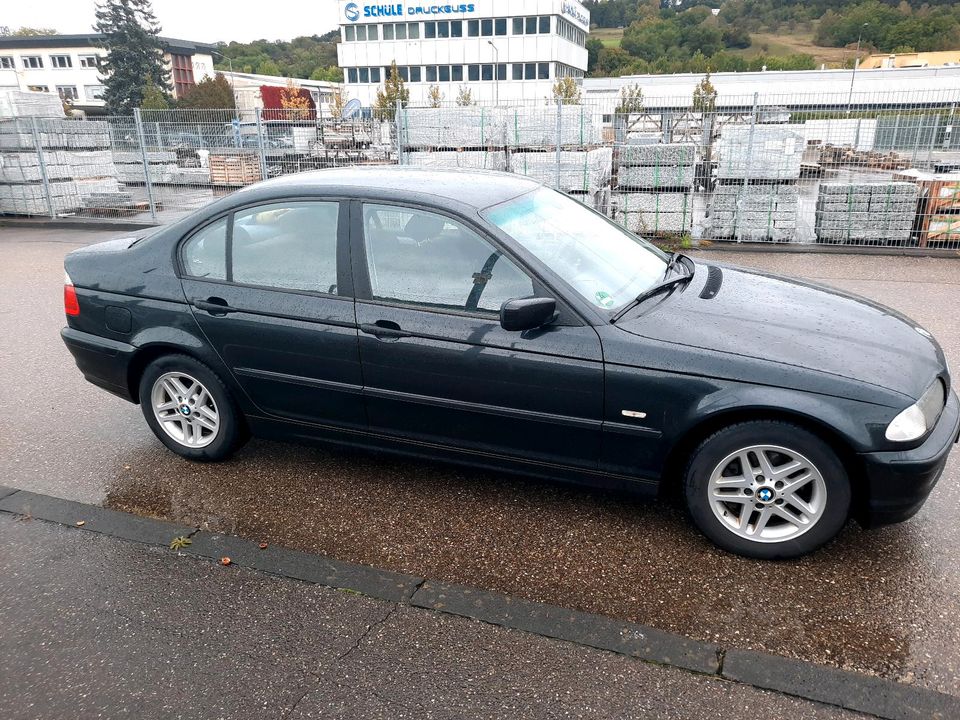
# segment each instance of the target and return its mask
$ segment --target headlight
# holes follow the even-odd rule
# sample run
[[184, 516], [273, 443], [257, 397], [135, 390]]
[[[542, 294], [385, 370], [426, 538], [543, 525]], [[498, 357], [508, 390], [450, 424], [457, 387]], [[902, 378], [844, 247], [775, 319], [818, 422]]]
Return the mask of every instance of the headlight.
[[946, 397], [945, 384], [938, 378], [927, 390], [919, 400], [896, 416], [888, 426], [885, 435], [887, 440], [895, 442], [907, 442], [918, 439], [934, 426], [944, 406]]

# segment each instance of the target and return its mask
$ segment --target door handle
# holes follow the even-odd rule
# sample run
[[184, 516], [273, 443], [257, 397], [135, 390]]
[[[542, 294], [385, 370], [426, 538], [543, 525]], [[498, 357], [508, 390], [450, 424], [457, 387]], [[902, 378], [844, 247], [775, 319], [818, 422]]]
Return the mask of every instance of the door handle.
[[224, 299], [217, 297], [212, 297], [205, 300], [200, 300], [192, 302], [195, 308], [208, 312], [213, 315], [226, 315], [230, 313], [239, 312], [230, 307]]
[[380, 320], [373, 324], [360, 324], [360, 330], [365, 333], [372, 335], [380, 339], [397, 339], [410, 336], [409, 332], [402, 330], [398, 324], [392, 321]]

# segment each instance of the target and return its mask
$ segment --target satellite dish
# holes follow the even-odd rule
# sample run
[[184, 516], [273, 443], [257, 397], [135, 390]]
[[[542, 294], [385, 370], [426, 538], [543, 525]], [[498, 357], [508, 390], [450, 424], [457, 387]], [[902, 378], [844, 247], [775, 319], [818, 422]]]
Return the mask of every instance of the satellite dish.
[[360, 100], [355, 98], [348, 101], [344, 107], [342, 114], [343, 119], [351, 119], [357, 116], [362, 108], [362, 104]]

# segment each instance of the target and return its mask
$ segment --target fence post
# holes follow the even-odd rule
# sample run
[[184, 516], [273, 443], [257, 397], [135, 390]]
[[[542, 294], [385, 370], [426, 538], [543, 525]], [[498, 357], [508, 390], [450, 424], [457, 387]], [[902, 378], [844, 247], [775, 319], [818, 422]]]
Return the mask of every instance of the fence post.
[[154, 200], [152, 182], [150, 174], [150, 169], [140, 108], [134, 108], [134, 117], [141, 153], [142, 163], [145, 175], [145, 186], [152, 219], [156, 220], [156, 209]]
[[267, 166], [265, 154], [263, 132], [261, 116], [262, 108], [255, 108], [255, 115], [258, 145], [258, 149], [260, 165], [261, 177], [262, 180], [266, 180], [268, 175], [267, 170]]
[[555, 188], [561, 192], [561, 161], [562, 157], [561, 153], [562, 143], [562, 118], [563, 102], [562, 98], [558, 97], [557, 102], [556, 142], [556, 184]]
[[752, 158], [752, 151], [756, 124], [758, 117], [758, 93], [754, 92], [751, 116], [751, 122], [746, 156], [744, 164], [744, 177], [742, 183], [740, 192], [737, 199], [734, 222], [734, 226], [736, 237], [738, 243], [742, 243], [742, 227], [740, 221], [743, 198], [747, 191], [749, 171]]
[[396, 137], [397, 141], [397, 161], [398, 165], [405, 165], [403, 156], [404, 150], [402, 106], [402, 102], [400, 98], [397, 97], [395, 111]]
[[31, 115], [31, 125], [34, 142], [38, 157], [43, 189], [48, 211], [51, 218], [56, 218], [56, 213], [53, 201], [45, 159], [40, 135], [37, 122], [37, 117]]

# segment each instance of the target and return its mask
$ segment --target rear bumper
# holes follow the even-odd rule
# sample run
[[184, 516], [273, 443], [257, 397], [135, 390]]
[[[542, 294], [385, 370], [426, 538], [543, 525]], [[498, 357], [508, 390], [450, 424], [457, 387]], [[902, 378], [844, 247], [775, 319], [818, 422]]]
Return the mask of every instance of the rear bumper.
[[902, 522], [917, 513], [940, 478], [951, 450], [960, 438], [960, 402], [955, 392], [951, 391], [946, 405], [934, 430], [923, 444], [915, 449], [898, 452], [869, 453], [861, 455], [865, 469], [868, 493], [864, 523], [869, 526], [874, 526]]
[[62, 329], [61, 336], [81, 372], [88, 381], [130, 402], [137, 402], [128, 383], [130, 365], [136, 350], [134, 346], [67, 327]]

